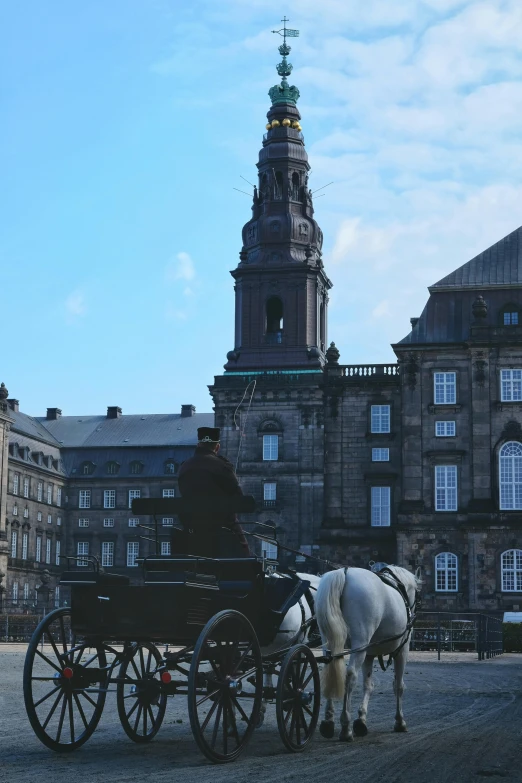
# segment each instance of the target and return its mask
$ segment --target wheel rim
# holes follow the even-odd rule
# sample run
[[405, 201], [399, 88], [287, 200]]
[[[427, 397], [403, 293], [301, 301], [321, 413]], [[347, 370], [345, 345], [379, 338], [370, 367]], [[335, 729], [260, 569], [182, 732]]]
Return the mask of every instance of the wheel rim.
[[156, 735], [162, 723], [166, 709], [167, 695], [162, 688], [161, 673], [164, 669], [162, 657], [154, 644], [144, 643], [132, 646], [128, 657], [121, 666], [118, 677], [117, 697], [119, 717], [123, 727], [128, 736], [135, 742], [148, 742]]
[[262, 660], [258, 641], [252, 626], [244, 616], [235, 611], [224, 611], [211, 619], [199, 637], [192, 659], [189, 677], [189, 715], [195, 740], [206, 757], [215, 762], [231, 761], [237, 758], [250, 738], [258, 719], [262, 695]]
[[311, 740], [317, 724], [320, 706], [320, 681], [318, 667], [312, 652], [305, 645], [299, 645], [289, 651], [282, 664], [278, 679], [276, 705], [277, 718], [280, 735], [286, 747], [293, 752], [303, 751]]
[[70, 628], [70, 611], [61, 609], [49, 614], [38, 626], [28, 648], [24, 672], [24, 697], [28, 716], [34, 731], [42, 742], [54, 750], [72, 750], [85, 742], [94, 730], [102, 714], [106, 693], [106, 659], [103, 647], [91, 646], [88, 642], [75, 640]]

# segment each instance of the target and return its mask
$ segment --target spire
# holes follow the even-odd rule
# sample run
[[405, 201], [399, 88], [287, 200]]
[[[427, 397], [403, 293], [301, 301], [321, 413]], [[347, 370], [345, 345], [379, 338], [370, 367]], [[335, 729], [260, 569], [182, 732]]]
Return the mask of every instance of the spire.
[[286, 22], [289, 21], [286, 16], [282, 19], [284, 26], [281, 30], [273, 30], [272, 32], [283, 36], [283, 43], [278, 48], [283, 60], [276, 66], [278, 74], [282, 77], [281, 84], [273, 86], [269, 91], [269, 95], [273, 105], [282, 104], [290, 104], [295, 106], [300, 94], [298, 88], [294, 86], [289, 86], [287, 78], [291, 73], [293, 68], [292, 64], [287, 61], [287, 56], [290, 54], [291, 48], [286, 41], [286, 37], [299, 37], [299, 30], [286, 28]]

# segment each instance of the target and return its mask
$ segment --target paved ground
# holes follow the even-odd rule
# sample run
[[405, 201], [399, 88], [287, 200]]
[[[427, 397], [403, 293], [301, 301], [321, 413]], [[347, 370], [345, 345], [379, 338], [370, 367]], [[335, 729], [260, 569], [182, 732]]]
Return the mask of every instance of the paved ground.
[[190, 783], [260, 783], [336, 781], [403, 783], [475, 783], [490, 778], [522, 783], [522, 655], [506, 655], [480, 663], [470, 655], [447, 655], [439, 664], [433, 654], [414, 653], [406, 669], [405, 715], [410, 730], [407, 734], [392, 733], [394, 710], [391, 673], [376, 672], [377, 683], [370, 707], [368, 736], [348, 745], [318, 736], [308, 751], [294, 756], [284, 750], [277, 735], [274, 707], [269, 707], [269, 717], [255, 735], [244, 755], [232, 765], [212, 766], [203, 759], [194, 745], [181, 697], [170, 700], [162, 730], [149, 746], [136, 746], [126, 738], [117, 720], [113, 701], [110, 697], [99, 728], [87, 744], [73, 754], [57, 755], [43, 747], [32, 734], [25, 715], [22, 697], [23, 649], [15, 646], [0, 646], [0, 781], [12, 783], [70, 783], [71, 779], [85, 783]]

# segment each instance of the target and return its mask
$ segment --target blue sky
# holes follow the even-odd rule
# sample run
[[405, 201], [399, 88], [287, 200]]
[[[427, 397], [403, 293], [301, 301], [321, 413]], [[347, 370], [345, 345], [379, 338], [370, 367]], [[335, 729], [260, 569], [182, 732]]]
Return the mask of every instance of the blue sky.
[[342, 364], [392, 361], [390, 345], [409, 332], [409, 317], [420, 315], [429, 286], [522, 223], [522, 3], [505, 0], [294, 0], [287, 9], [273, 0], [91, 0], [87, 3], [27, 1], [4, 8], [0, 56], [3, 79], [0, 143], [4, 152], [0, 242], [3, 342], [0, 376], [26, 413], [43, 416], [47, 407], [59, 406], [66, 415], [104, 413], [107, 405], [120, 405], [125, 413], [179, 411], [181, 403], [194, 403], [199, 411], [210, 411], [209, 385], [233, 346], [233, 281], [228, 272], [237, 265], [242, 226], [250, 216], [249, 200], [232, 188], [249, 189], [239, 175], [253, 181], [269, 103], [267, 90], [276, 83], [277, 39], [272, 33], [284, 12], [302, 33], [292, 44], [293, 79], [302, 93], [299, 103], [314, 189], [335, 180], [316, 203], [316, 216], [325, 234], [324, 261], [333, 283], [328, 335], [340, 348]]

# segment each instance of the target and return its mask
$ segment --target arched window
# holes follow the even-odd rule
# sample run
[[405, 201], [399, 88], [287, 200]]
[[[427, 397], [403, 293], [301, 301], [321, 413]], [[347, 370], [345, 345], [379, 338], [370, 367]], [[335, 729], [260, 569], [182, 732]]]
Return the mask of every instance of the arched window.
[[275, 344], [282, 342], [283, 322], [283, 304], [280, 298], [276, 296], [272, 296], [267, 300], [266, 307], [266, 332], [267, 342]]
[[95, 468], [95, 464], [94, 463], [90, 461], [85, 461], [87, 462], [83, 462], [81, 466], [80, 471], [82, 475], [90, 475], [94, 472]]
[[500, 325], [505, 326], [517, 326], [521, 322], [520, 318], [520, 314], [518, 305], [510, 303], [505, 305], [500, 312]]
[[502, 592], [522, 592], [522, 549], [511, 549], [502, 553], [501, 558], [501, 568]]
[[293, 200], [299, 200], [300, 181], [298, 172], [294, 172], [292, 175], [292, 196]]
[[282, 172], [278, 171], [275, 173], [274, 194], [274, 200], [278, 200], [282, 199], [283, 193], [283, 176]]
[[133, 474], [140, 474], [143, 472], [143, 468], [144, 466], [142, 462], [138, 460], [137, 460], [130, 462], [130, 473]]
[[522, 510], [522, 444], [515, 441], [507, 442], [501, 449], [499, 459], [500, 510]]
[[450, 592], [451, 591], [457, 591], [458, 587], [458, 563], [456, 554], [446, 552], [441, 552], [435, 558], [435, 587], [436, 591]]
[[110, 461], [106, 463], [106, 470], [107, 474], [112, 475], [116, 475], [119, 471], [120, 465], [115, 461]]

